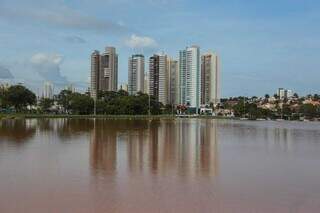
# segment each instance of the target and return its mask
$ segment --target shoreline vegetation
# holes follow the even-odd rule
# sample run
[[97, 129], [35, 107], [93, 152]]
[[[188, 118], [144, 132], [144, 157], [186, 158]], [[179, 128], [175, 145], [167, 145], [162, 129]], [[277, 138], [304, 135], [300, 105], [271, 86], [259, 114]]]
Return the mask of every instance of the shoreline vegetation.
[[59, 94], [55, 95], [50, 98], [38, 97], [31, 91], [22, 85], [14, 85], [7, 87], [0, 87], [0, 119], [21, 118], [95, 118], [118, 119], [137, 119], [182, 118], [199, 118], [222, 119], [245, 120], [274, 120], [279, 121], [286, 120], [309, 121], [320, 121], [320, 95], [309, 95], [305, 97], [300, 97], [296, 94], [289, 98], [281, 98], [275, 94], [273, 98], [266, 94], [264, 98], [252, 97], [238, 97], [226, 99], [221, 99], [221, 103], [203, 105], [199, 108], [192, 107], [187, 104], [171, 104], [164, 105], [155, 97], [140, 92], [135, 95], [130, 95], [124, 90], [104, 92], [99, 91], [95, 100], [89, 93], [79, 93], [69, 90], [62, 90]]
[[[271, 119], [270, 120], [264, 119], [245, 119], [238, 117], [213, 116], [201, 115], [182, 115], [184, 116], [174, 115], [147, 115], [82, 115], [62, 114], [0, 114], [0, 121], [3, 120], [27, 119], [84, 119], [96, 119], [119, 120], [151, 120], [164, 119], [168, 120], [183, 119], [204, 119], [221, 120], [225, 120], [248, 121], [276, 121], [281, 122], [279, 121], [293, 122], [291, 121], [298, 122], [305, 122], [302, 120], [293, 120]], [[311, 122], [320, 122], [319, 121], [308, 121]]]
[[187, 116], [165, 115], [113, 115], [83, 115], [63, 114], [0, 114], [0, 120], [3, 119], [31, 119], [52, 118], [63, 118], [78, 119], [76, 118], [85, 119], [91, 119], [95, 118], [100, 119], [148, 119], [168, 119], [187, 118], [200, 118], [221, 119], [235, 119], [233, 118], [229, 118], [218, 116], [195, 116], [189, 115], [191, 116]]

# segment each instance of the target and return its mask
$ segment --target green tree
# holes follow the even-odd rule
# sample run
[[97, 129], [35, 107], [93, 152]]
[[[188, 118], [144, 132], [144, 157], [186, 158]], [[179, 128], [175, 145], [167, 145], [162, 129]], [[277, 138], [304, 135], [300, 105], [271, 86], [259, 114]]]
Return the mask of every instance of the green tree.
[[[99, 98], [100, 98], [97, 102], [97, 114], [120, 115], [147, 115], [149, 111], [149, 97], [147, 94], [139, 93], [133, 96], [129, 96], [127, 92], [121, 90], [117, 92], [99, 92]], [[152, 114], [160, 114], [162, 105], [158, 102], [157, 102], [155, 98], [151, 96], [150, 99], [150, 109]]]
[[70, 104], [70, 110], [75, 114], [86, 115], [91, 114], [93, 113], [94, 101], [92, 98], [87, 95], [82, 94], [78, 93], [74, 93], [71, 95]]
[[41, 98], [40, 101], [39, 106], [41, 110], [41, 111], [46, 113], [49, 112], [50, 108], [53, 106], [54, 102], [54, 100], [52, 99], [45, 98]]
[[0, 87], [0, 108], [5, 108], [7, 104], [6, 103], [5, 95], [6, 91], [3, 87]]
[[311, 104], [303, 104], [300, 108], [300, 113], [301, 113], [305, 116], [309, 118], [313, 118], [318, 116], [319, 114], [318, 107], [315, 106]]
[[247, 106], [246, 108], [247, 103], [245, 103], [245, 101], [242, 97], [241, 100], [235, 105], [233, 107], [234, 112], [236, 117], [242, 117], [247, 114], [248, 110]]
[[57, 101], [59, 105], [63, 107], [65, 112], [68, 112], [71, 108], [71, 100], [73, 93], [69, 90], [63, 90], [58, 94], [57, 99]]
[[286, 116], [291, 116], [293, 112], [291, 109], [289, 104], [283, 104], [282, 107], [282, 114]]
[[269, 99], [270, 97], [269, 93], [268, 95], [267, 93], [265, 96], [265, 99]]
[[9, 103], [8, 104], [8, 105], [12, 106], [17, 110], [15, 111], [20, 112], [23, 110], [29, 105], [34, 105], [36, 102], [36, 95], [31, 91], [25, 87], [21, 85], [17, 85], [7, 88], [9, 89], [5, 91], [4, 98], [5, 102]]

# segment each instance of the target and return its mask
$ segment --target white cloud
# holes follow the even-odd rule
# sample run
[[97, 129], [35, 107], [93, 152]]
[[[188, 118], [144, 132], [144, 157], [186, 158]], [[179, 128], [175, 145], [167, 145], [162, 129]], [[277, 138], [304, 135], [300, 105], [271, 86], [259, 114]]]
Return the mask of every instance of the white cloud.
[[62, 76], [60, 69], [61, 64], [63, 60], [63, 56], [58, 54], [37, 53], [31, 57], [30, 62], [34, 70], [44, 79], [52, 82], [59, 85], [67, 84], [68, 82], [66, 78], [67, 77]]
[[58, 54], [51, 54], [41, 53], [37, 53], [31, 57], [31, 63], [39, 65], [44, 64], [51, 64], [60, 65], [64, 57]]
[[148, 37], [138, 36], [134, 34], [130, 36], [130, 38], [125, 41], [125, 43], [128, 47], [135, 48], [153, 48], [158, 46], [157, 42], [152, 38]]

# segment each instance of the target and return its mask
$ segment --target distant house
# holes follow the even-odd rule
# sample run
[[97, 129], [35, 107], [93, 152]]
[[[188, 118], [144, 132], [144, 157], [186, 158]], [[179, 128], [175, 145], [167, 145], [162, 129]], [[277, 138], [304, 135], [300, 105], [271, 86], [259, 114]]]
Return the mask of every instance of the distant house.
[[214, 116], [215, 114], [212, 108], [204, 106], [203, 106], [201, 107], [200, 108], [200, 114], [203, 115], [209, 115]]
[[310, 98], [311, 99], [308, 99], [304, 101], [303, 100], [303, 104], [310, 104], [314, 106], [320, 106], [320, 102], [319, 101], [315, 101]]

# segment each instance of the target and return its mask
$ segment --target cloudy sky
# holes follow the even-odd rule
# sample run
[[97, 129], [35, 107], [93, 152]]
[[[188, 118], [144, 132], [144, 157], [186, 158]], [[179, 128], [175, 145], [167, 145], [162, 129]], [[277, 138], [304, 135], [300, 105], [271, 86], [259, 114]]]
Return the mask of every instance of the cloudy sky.
[[144, 53], [148, 58], [151, 54], [163, 51], [176, 58], [180, 49], [193, 44], [200, 45], [202, 52], [215, 51], [221, 56], [222, 96], [273, 94], [278, 87], [287, 87], [302, 94], [311, 93], [319, 93], [320, 65], [320, 0], [314, 0], [192, 0], [49, 0], [0, 0], [0, 79], [10, 79], [16, 82], [23, 82], [34, 89], [42, 87], [43, 81], [47, 80], [59, 85], [71, 83], [83, 88], [88, 86], [90, 67], [90, 53], [96, 49], [102, 51], [105, 46], [116, 46], [119, 56], [119, 83], [127, 82], [127, 58], [134, 53]]

